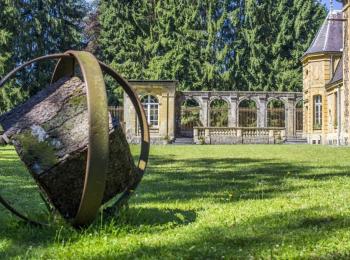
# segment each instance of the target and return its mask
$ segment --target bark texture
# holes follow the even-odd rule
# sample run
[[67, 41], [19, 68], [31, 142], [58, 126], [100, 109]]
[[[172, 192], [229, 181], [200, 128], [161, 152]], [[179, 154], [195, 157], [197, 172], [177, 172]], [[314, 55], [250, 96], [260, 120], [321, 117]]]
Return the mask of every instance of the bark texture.
[[[46, 88], [31, 98], [25, 103], [0, 117], [0, 124], [3, 128], [5, 136], [13, 143], [21, 159], [50, 201], [65, 218], [69, 219], [74, 217], [78, 209], [82, 193], [85, 173], [88, 142], [88, 119], [86, 89], [84, 83], [77, 77], [63, 79]], [[136, 168], [129, 147], [119, 123], [113, 122], [110, 116], [110, 145], [109, 166], [105, 191], [103, 199], [103, 203], [125, 190], [136, 178]]]

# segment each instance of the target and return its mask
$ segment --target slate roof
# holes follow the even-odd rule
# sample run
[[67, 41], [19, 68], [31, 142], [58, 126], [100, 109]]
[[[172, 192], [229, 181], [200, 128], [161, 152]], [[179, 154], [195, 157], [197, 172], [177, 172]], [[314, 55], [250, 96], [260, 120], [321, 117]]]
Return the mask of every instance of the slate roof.
[[339, 62], [338, 64], [335, 72], [332, 79], [331, 79], [327, 85], [331, 85], [339, 81], [343, 80], [343, 57], [342, 57]]
[[343, 17], [342, 11], [334, 11], [329, 13], [326, 19], [318, 32], [309, 49], [305, 52], [304, 56], [315, 53], [330, 52], [342, 52], [343, 48], [343, 22], [338, 20], [330, 20], [333, 19], [342, 19]]

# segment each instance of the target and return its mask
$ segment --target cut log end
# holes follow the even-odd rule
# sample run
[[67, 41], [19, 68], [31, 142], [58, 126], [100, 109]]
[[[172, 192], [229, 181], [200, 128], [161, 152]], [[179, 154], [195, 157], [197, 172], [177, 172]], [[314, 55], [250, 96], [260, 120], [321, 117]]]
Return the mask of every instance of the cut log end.
[[[77, 76], [69, 79], [63, 79], [36, 94], [25, 103], [0, 117], [0, 124], [4, 129], [4, 134], [14, 145], [18, 154], [41, 189], [47, 196], [51, 202], [67, 220], [75, 217], [80, 203], [84, 182], [88, 144], [88, 119], [86, 89], [84, 84]], [[106, 187], [103, 198], [103, 204], [126, 189], [137, 177], [137, 171], [127, 142], [123, 132], [118, 123], [113, 125], [110, 116], [110, 145], [109, 164], [107, 176]]]

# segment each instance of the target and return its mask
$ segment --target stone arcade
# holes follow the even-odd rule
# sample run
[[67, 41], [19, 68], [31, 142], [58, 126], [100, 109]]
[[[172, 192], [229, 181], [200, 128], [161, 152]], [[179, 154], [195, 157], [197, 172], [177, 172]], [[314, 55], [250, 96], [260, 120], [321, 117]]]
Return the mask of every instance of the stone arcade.
[[[191, 142], [213, 144], [223, 143], [227, 144], [246, 143], [279, 143], [291, 138], [302, 137], [302, 93], [286, 92], [264, 92], [212, 91], [188, 91], [180, 92], [176, 91], [177, 81], [147, 81], [135, 80], [130, 82], [138, 93], [144, 106], [151, 130], [151, 139], [153, 143], [170, 143], [178, 139], [191, 138]], [[129, 142], [137, 143], [140, 138], [135, 113], [128, 98], [124, 95], [124, 107], [125, 131]], [[190, 118], [198, 118], [189, 123], [183, 122], [186, 116]], [[280, 103], [281, 107], [275, 109], [267, 104]], [[218, 108], [211, 105], [218, 101], [224, 106]], [[241, 107], [247, 101], [254, 105], [250, 107]], [[193, 106], [187, 108], [186, 104], [190, 101]], [[222, 122], [215, 122], [216, 117], [220, 118]]]

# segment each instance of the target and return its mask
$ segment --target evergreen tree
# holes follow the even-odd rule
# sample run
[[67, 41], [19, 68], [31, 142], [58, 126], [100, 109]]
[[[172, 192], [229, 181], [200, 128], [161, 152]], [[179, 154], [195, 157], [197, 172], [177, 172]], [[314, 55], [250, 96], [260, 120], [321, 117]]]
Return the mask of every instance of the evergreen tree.
[[[0, 75], [3, 75], [15, 66], [35, 57], [58, 52], [62, 52], [71, 49], [79, 49], [84, 46], [83, 37], [83, 25], [82, 20], [86, 13], [86, 4], [84, 0], [69, 0], [65, 1], [55, 0], [5, 0], [0, 2], [0, 49], [1, 53], [0, 64]], [[31, 95], [35, 93], [49, 82], [54, 67], [55, 61], [42, 64], [36, 64], [24, 71], [18, 73], [15, 83], [7, 84], [4, 90], [2, 90], [3, 95], [0, 102], [0, 112], [7, 110], [20, 101], [27, 95]]]
[[[318, 29], [325, 17], [325, 11], [324, 6], [317, 2], [313, 1], [296, 0], [292, 1], [286, 0], [278, 0], [280, 1], [268, 0], [264, 1], [246, 0], [244, 8], [244, 22], [242, 32], [242, 43], [244, 56], [243, 60], [246, 70], [240, 72], [248, 90], [254, 90], [300, 91], [302, 87], [301, 69], [302, 67], [300, 60], [303, 54], [311, 43]], [[241, 58], [239, 62], [243, 62]]]
[[96, 55], [99, 53], [100, 49], [98, 43], [98, 39], [100, 35], [100, 29], [101, 27], [99, 21], [99, 15], [100, 15], [98, 7], [98, 2], [99, 1], [96, 0], [92, 1], [89, 7], [89, 11], [87, 15], [84, 20], [84, 34], [86, 46], [85, 50], [95, 54]]
[[[10, 69], [11, 63], [11, 59], [14, 54], [13, 44], [15, 36], [13, 28], [14, 22], [17, 17], [17, 10], [14, 4], [11, 0], [0, 1], [0, 67], [0, 78]], [[0, 89], [0, 113], [7, 111], [12, 107], [14, 103], [20, 102], [24, 99], [25, 95], [21, 90], [19, 86], [16, 85], [14, 80]]]
[[266, 0], [262, 1], [250, 0], [208, 0], [200, 1], [178, 0], [156, 0], [114, 1], [101, 0], [99, 6], [101, 58], [110, 63], [127, 78], [150, 79], [180, 79], [180, 89], [207, 90], [291, 90], [296, 91], [301, 89], [301, 67], [300, 58], [311, 42], [325, 16], [325, 9], [323, 5], [313, 0]]
[[[52, 53], [63, 52], [70, 49], [81, 49], [83, 46], [83, 19], [87, 12], [86, 5], [84, 0], [68, 0], [63, 2], [59, 0], [18, 0], [16, 6], [19, 11], [18, 26], [22, 29], [16, 34], [15, 41], [15, 50], [16, 48], [15, 63], [17, 64], [32, 58]], [[36, 64], [21, 77], [23, 86], [24, 84], [29, 88], [30, 94], [34, 93], [44, 85], [48, 83], [55, 64], [54, 62]]]
[[100, 1], [101, 42], [102, 58], [111, 64], [127, 78], [156, 79], [180, 79], [180, 89], [221, 89], [230, 84], [229, 72], [232, 68], [227, 66], [227, 60], [232, 59], [228, 43], [234, 38], [228, 35], [234, 31], [230, 29], [229, 14], [233, 8], [232, 1], [216, 1], [212, 0], [198, 1], [180, 0], [176, 1], [172, 0], [161, 1], [157, 0], [117, 1]]
[[294, 0], [293, 5], [288, 4], [289, 0], [283, 0], [279, 8], [279, 16], [282, 21], [280, 24], [275, 47], [279, 51], [274, 54], [278, 56], [274, 60], [273, 69], [275, 77], [275, 89], [281, 91], [302, 91], [302, 70], [301, 57], [311, 44], [318, 30], [326, 16], [325, 8], [321, 5], [312, 1], [298, 0]]
[[[301, 69], [300, 58], [311, 42], [325, 16], [325, 7], [316, 0], [202, 0], [133, 0], [100, 0], [96, 8], [91, 9], [88, 18], [83, 23], [83, 18], [88, 11], [84, 0], [68, 0], [64, 2], [57, 0], [3, 0], [0, 4], [0, 73], [7, 71], [12, 67], [34, 57], [70, 49], [82, 49], [88, 43], [87, 49], [98, 55], [101, 59], [110, 64], [129, 79], [178, 79], [180, 83], [179, 90], [301, 90]], [[17, 82], [27, 87], [30, 95], [34, 93], [49, 80], [54, 63], [33, 66], [21, 73], [19, 79], [1, 95], [0, 109], [9, 108], [14, 100], [21, 100], [26, 93], [15, 87]], [[115, 90], [110, 86], [108, 91], [115, 94]], [[85, 39], [83, 36], [85, 25]]]

